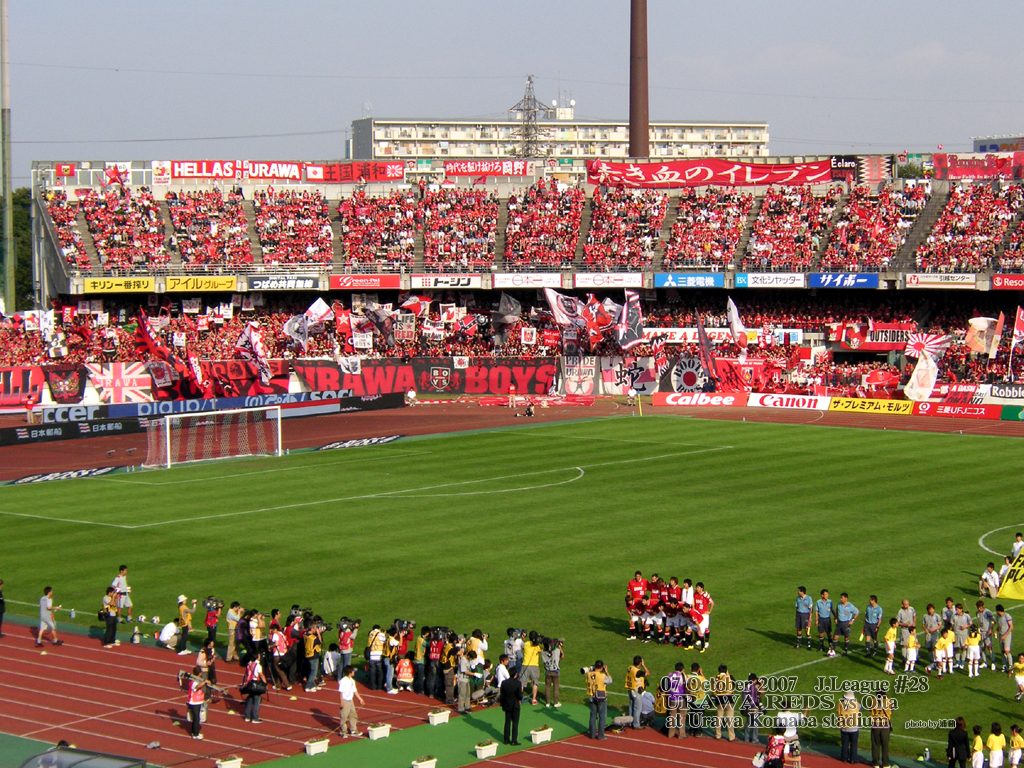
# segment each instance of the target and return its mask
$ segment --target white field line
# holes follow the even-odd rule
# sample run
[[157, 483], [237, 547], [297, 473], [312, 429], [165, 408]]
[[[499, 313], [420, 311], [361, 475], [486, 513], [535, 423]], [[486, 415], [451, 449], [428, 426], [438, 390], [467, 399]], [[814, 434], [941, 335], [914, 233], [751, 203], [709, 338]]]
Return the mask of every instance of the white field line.
[[990, 553], [1004, 558], [1005, 554], [994, 550], [985, 545], [985, 539], [992, 534], [1002, 531], [1012, 529], [1024, 530], [1024, 523], [1016, 524], [1002, 527], [991, 530], [985, 533], [978, 539], [978, 546]]
[[[135, 530], [176, 524], [278, 511], [373, 498], [404, 497], [433, 490], [533, 476], [573, 471], [581, 471], [592, 468], [646, 462], [732, 449], [732, 445], [697, 450], [678, 452], [649, 457], [643, 457], [602, 462], [586, 465], [573, 466], [464, 481], [460, 481], [422, 487], [303, 502], [239, 511], [131, 525], [69, 519], [0, 510], [0, 515], [104, 527], [126, 530]], [[531, 490], [527, 488], [514, 490]]]

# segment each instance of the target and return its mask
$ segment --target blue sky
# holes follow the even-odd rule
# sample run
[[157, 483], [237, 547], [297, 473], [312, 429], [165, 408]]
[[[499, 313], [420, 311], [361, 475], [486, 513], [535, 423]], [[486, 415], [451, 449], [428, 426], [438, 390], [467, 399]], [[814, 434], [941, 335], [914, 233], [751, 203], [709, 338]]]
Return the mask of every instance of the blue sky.
[[[9, 0], [15, 187], [26, 184], [31, 159], [337, 159], [351, 120], [365, 116], [442, 117], [498, 116], [521, 97], [527, 73], [535, 75], [538, 97], [550, 102], [562, 90], [577, 101], [577, 117], [625, 119], [627, 110], [629, 1], [625, 0], [495, 3], [465, 0], [346, 2], [189, 2], [65, 2]], [[969, 151], [971, 135], [1024, 134], [1024, 93], [1020, 86], [1023, 3], [921, 1], [841, 3], [719, 0], [711, 4], [649, 0], [651, 119], [768, 120], [773, 154], [909, 151]]]

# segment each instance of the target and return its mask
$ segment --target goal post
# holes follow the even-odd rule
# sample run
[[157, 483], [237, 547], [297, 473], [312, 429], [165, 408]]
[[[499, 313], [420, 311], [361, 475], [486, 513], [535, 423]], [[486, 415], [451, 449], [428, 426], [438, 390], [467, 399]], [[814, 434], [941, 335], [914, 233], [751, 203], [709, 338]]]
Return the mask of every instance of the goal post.
[[263, 406], [259, 407], [192, 413], [170, 414], [158, 419], [150, 419], [147, 428], [147, 457], [143, 466], [169, 468], [176, 464], [252, 456], [279, 456], [283, 455], [281, 433], [281, 406]]

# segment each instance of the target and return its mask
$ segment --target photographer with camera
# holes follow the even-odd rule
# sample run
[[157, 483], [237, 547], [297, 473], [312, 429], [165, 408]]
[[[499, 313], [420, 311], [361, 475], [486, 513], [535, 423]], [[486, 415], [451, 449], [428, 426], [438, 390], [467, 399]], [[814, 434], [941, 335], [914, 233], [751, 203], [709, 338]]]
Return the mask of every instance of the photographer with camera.
[[489, 636], [485, 634], [479, 629], [474, 629], [467, 641], [466, 648], [467, 652], [475, 652], [475, 657], [473, 667], [480, 666], [485, 662], [485, 653], [488, 649], [488, 645], [487, 640]]
[[449, 632], [447, 641], [442, 652], [441, 661], [441, 670], [443, 674], [445, 702], [449, 706], [456, 703], [455, 694], [455, 679], [458, 662], [458, 653], [461, 647], [459, 643], [458, 636], [455, 632]]
[[239, 602], [235, 601], [231, 605], [226, 615], [228, 630], [228, 644], [225, 659], [226, 662], [238, 661], [239, 657], [237, 651], [237, 634], [238, 624], [244, 611]]
[[204, 607], [206, 611], [206, 615], [204, 625], [207, 631], [207, 637], [211, 642], [215, 642], [216, 638], [217, 628], [221, 612], [224, 606], [224, 602], [216, 599], [211, 595], [204, 602]]
[[641, 709], [645, 678], [650, 674], [641, 656], [637, 655], [633, 659], [633, 664], [628, 668], [625, 679], [625, 684], [629, 697], [629, 714], [632, 718], [632, 728], [639, 731], [642, 727], [641, 722]]
[[260, 725], [259, 712], [262, 695], [267, 691], [267, 683], [260, 659], [258, 655], [251, 658], [248, 662], [240, 691], [246, 694], [246, 699], [244, 715], [244, 721]]
[[178, 613], [179, 625], [181, 633], [176, 648], [176, 650], [179, 656], [188, 655], [187, 644], [189, 634], [192, 629], [192, 617], [196, 607], [197, 600], [193, 599], [191, 603], [192, 609], [188, 608], [186, 596], [183, 594], [178, 596]]
[[721, 740], [723, 722], [727, 725], [728, 741], [735, 741], [735, 699], [734, 695], [735, 683], [725, 664], [721, 664], [718, 668], [718, 673], [711, 681], [711, 691], [714, 695], [714, 702], [716, 709], [715, 732], [715, 738]]
[[[430, 627], [424, 626], [419, 637], [415, 640], [412, 660], [414, 672], [413, 689], [415, 693], [420, 694], [424, 693], [425, 669], [429, 650], [431, 631]], [[426, 695], [430, 695], [429, 688]]]
[[560, 687], [560, 663], [563, 653], [563, 638], [545, 638], [544, 649], [541, 654], [541, 660], [545, 669], [545, 691], [546, 701], [545, 706], [557, 708], [561, 706], [559, 699]]
[[213, 684], [217, 685], [217, 676], [215, 666], [216, 657], [215, 654], [214, 642], [207, 637], [197, 655], [196, 666], [202, 670], [202, 676]]
[[431, 632], [425, 668], [426, 677], [425, 682], [425, 694], [432, 697], [438, 696], [439, 680], [443, 680], [443, 675], [441, 669], [441, 661], [447, 637], [447, 629], [443, 627], [434, 627]]
[[338, 630], [338, 646], [341, 657], [339, 663], [339, 669], [342, 670], [351, 664], [351, 659], [355, 640], [361, 623], [360, 620], [353, 620], [346, 617], [342, 617], [339, 623]]
[[251, 620], [249, 621], [250, 641], [253, 655], [260, 659], [261, 663], [268, 658], [268, 645], [265, 615], [253, 609]]
[[508, 639], [504, 642], [504, 650], [509, 659], [508, 668], [511, 672], [512, 669], [519, 670], [522, 664], [524, 643], [523, 638], [525, 634], [525, 630], [510, 627], [507, 630]]
[[375, 623], [367, 637], [366, 656], [368, 664], [368, 686], [371, 691], [381, 690], [384, 682], [384, 672], [382, 655], [385, 643], [386, 635], [379, 625]]
[[537, 705], [537, 696], [539, 687], [540, 671], [540, 654], [542, 650], [539, 634], [534, 630], [529, 633], [528, 640], [523, 646], [522, 672], [520, 676], [524, 691], [529, 688], [531, 695], [531, 705]]
[[303, 647], [307, 670], [307, 674], [304, 691], [308, 693], [312, 693], [318, 690], [317, 680], [319, 669], [320, 655], [322, 651], [322, 622], [318, 621], [319, 617], [305, 620], [304, 625]]
[[396, 667], [398, 660], [398, 654], [400, 643], [398, 636], [399, 631], [395, 625], [388, 628], [386, 633], [382, 655], [384, 666], [384, 686], [387, 694], [392, 695], [397, 695], [398, 691], [394, 684], [394, 678]]
[[607, 738], [604, 733], [607, 715], [607, 685], [613, 682], [602, 660], [596, 660], [593, 666], [581, 668], [581, 674], [585, 675], [588, 704], [590, 710], [589, 729], [589, 738], [603, 740]]
[[457, 709], [460, 714], [467, 714], [471, 709], [471, 683], [475, 678], [474, 669], [476, 657], [476, 652], [459, 649], [457, 653], [458, 664], [456, 677], [458, 690]]
[[271, 630], [269, 639], [273, 664], [272, 671], [272, 676], [278, 685], [290, 691], [295, 681], [295, 654], [288, 641], [283, 629], [276, 627]]

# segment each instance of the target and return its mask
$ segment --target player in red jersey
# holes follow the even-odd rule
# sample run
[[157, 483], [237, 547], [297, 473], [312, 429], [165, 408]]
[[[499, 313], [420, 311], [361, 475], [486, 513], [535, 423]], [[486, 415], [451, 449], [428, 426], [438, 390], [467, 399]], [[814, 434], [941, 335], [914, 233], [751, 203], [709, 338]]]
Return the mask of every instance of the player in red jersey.
[[667, 586], [665, 601], [670, 601], [674, 599], [678, 602], [682, 602], [682, 589], [679, 585], [677, 577], [671, 577]]
[[[647, 580], [643, 578], [641, 572], [637, 571], [633, 579], [628, 584], [627, 592], [629, 605], [638, 606], [643, 599], [648, 589], [648, 584]], [[637, 619], [643, 611], [635, 613], [626, 606], [630, 613], [630, 640], [637, 638]]]
[[627, 592], [625, 598], [626, 609], [630, 619], [630, 634], [627, 640], [637, 640], [638, 624], [644, 611], [643, 604], [643, 596], [638, 600], [634, 600], [632, 592]]
[[659, 594], [657, 590], [652, 589], [649, 596], [645, 599], [644, 603], [643, 624], [644, 624], [642, 642], [649, 643], [655, 635], [660, 633], [662, 619], [661, 615]]
[[704, 587], [703, 582], [697, 582], [694, 586], [694, 600], [693, 605], [702, 616], [701, 631], [703, 639], [703, 645], [706, 650], [710, 641], [710, 633], [709, 628], [710, 614], [714, 606], [714, 601]]
[[663, 637], [663, 642], [679, 645], [681, 641], [680, 629], [682, 625], [681, 609], [676, 598], [670, 597], [669, 601], [663, 607], [663, 612], [665, 616], [665, 633]]
[[702, 625], [706, 622], [706, 617], [697, 607], [684, 604], [683, 608], [685, 617], [685, 632], [688, 642], [684, 640], [685, 646], [699, 649], [702, 653], [706, 651], [707, 647], [706, 638]]

